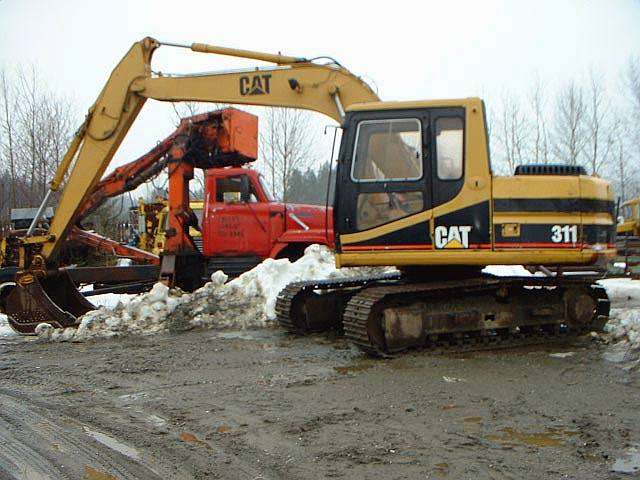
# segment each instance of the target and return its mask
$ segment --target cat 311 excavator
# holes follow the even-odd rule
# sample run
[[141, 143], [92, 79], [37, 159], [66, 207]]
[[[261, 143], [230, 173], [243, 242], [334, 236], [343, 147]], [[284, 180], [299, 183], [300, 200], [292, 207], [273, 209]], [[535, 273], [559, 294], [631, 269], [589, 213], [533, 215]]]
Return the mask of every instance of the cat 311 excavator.
[[[20, 246], [20, 269], [13, 288], [2, 292], [2, 309], [15, 323], [59, 322], [85, 313], [90, 307], [56, 268], [56, 254], [89, 190], [97, 183], [146, 100], [218, 102], [307, 109], [322, 113], [337, 121], [343, 130], [337, 165], [334, 217], [337, 267], [395, 265], [401, 273], [396, 276], [377, 276], [333, 282], [308, 282], [289, 285], [276, 302], [280, 324], [298, 333], [338, 327], [363, 350], [380, 353], [447, 343], [492, 343], [602, 328], [610, 307], [605, 291], [586, 276], [513, 277], [501, 278], [481, 275], [481, 268], [489, 264], [598, 266], [615, 254], [614, 198], [609, 184], [572, 165], [520, 166], [511, 177], [494, 176], [490, 166], [484, 103], [478, 98], [425, 101], [385, 102], [363, 81], [330, 57], [303, 58], [200, 44], [183, 45], [146, 38], [134, 44], [114, 70], [77, 133], [52, 182], [51, 191], [60, 189], [66, 174], [70, 172], [49, 230], [38, 235], [30, 228]], [[162, 45], [189, 49], [196, 52], [246, 58], [273, 64], [239, 71], [176, 75], [154, 72], [151, 65], [152, 52]], [[47, 206], [48, 194], [40, 207]]]

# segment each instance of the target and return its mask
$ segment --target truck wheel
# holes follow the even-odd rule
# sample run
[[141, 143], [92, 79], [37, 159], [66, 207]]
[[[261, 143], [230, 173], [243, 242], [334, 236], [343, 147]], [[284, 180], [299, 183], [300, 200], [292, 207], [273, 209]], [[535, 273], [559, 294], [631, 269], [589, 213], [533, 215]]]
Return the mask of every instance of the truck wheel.
[[290, 244], [281, 251], [277, 256], [278, 259], [286, 258], [293, 262], [294, 262], [301, 258], [304, 254], [305, 249], [310, 245], [306, 244]]

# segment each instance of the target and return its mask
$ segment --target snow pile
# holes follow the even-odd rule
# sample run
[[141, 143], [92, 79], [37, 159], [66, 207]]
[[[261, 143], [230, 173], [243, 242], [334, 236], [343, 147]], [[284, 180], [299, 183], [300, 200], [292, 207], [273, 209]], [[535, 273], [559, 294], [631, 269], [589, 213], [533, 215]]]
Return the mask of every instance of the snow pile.
[[93, 295], [86, 298], [97, 307], [105, 307], [111, 309], [116, 308], [119, 303], [124, 303], [129, 301], [137, 296], [136, 294], [127, 294], [108, 293], [104, 294]]
[[[186, 330], [194, 327], [213, 328], [236, 328], [265, 327], [275, 319], [275, 304], [278, 293], [289, 283], [303, 280], [341, 278], [395, 271], [391, 268], [353, 268], [335, 269], [333, 253], [326, 247], [313, 244], [305, 250], [305, 256], [293, 263], [286, 259], [268, 259], [252, 270], [227, 283], [227, 277], [221, 270], [213, 274], [209, 283], [192, 293], [185, 293], [178, 290], [171, 290], [159, 282], [147, 293], [136, 296], [121, 296], [122, 300], [113, 308], [102, 307], [83, 316], [79, 328], [55, 329], [46, 324], [39, 325], [36, 332], [41, 339], [65, 341], [80, 341], [92, 338]], [[106, 303], [114, 302], [111, 296]]]
[[622, 352], [631, 353], [627, 350], [640, 350], [640, 281], [626, 278], [615, 278], [598, 281], [605, 288], [611, 302], [611, 308], [610, 319], [604, 329], [620, 342], [614, 346], [614, 352]]
[[18, 333], [13, 330], [10, 326], [7, 319], [6, 315], [0, 314], [0, 338], [12, 337], [18, 335]]
[[521, 265], [489, 265], [482, 270], [482, 272], [488, 274], [498, 276], [531, 276], [532, 274], [526, 268]]
[[396, 272], [394, 267], [355, 267], [336, 269], [335, 264], [335, 259], [332, 251], [325, 246], [317, 245], [312, 245], [305, 250], [305, 254], [297, 261], [292, 263], [287, 259], [267, 259], [250, 271], [233, 280], [228, 285], [242, 289], [247, 295], [253, 296], [258, 295], [265, 299], [264, 314], [270, 320], [276, 319], [275, 304], [278, 293], [289, 283], [307, 280], [345, 278]]
[[621, 309], [640, 308], [640, 280], [633, 280], [629, 278], [613, 278], [601, 280], [597, 282], [605, 288], [611, 302], [612, 308]]

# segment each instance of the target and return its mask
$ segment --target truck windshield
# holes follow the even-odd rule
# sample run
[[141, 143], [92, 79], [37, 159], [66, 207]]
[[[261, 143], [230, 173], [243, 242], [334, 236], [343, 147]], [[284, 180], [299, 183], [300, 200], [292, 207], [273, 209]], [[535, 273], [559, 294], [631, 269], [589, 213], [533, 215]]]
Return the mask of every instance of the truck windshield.
[[266, 197], [269, 202], [273, 202], [274, 198], [264, 177], [262, 174], [259, 174], [259, 179]]

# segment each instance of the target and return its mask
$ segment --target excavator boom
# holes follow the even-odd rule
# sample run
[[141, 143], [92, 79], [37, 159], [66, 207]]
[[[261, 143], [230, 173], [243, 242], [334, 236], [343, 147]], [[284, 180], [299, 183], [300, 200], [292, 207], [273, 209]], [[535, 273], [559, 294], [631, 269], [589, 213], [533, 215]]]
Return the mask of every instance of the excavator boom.
[[[69, 326], [75, 324], [75, 317], [93, 307], [74, 290], [71, 280], [63, 273], [57, 273], [56, 262], [57, 254], [72, 225], [114, 193], [134, 186], [131, 175], [142, 170], [151, 175], [162, 157], [176, 157], [167, 149], [170, 142], [175, 149], [177, 140], [184, 132], [155, 149], [139, 165], [122, 167], [103, 183], [99, 182], [119, 146], [148, 98], [164, 101], [192, 101], [300, 108], [320, 112], [339, 122], [343, 120], [345, 107], [357, 103], [377, 101], [378, 97], [366, 83], [336, 63], [319, 64], [307, 59], [199, 44], [185, 45], [165, 44], [171, 46], [186, 47], [196, 52], [225, 55], [275, 63], [276, 68], [256, 68], [231, 72], [169, 76], [153, 72], [151, 65], [152, 54], [162, 43], [148, 37], [133, 45], [114, 69], [82, 125], [78, 130], [51, 183], [51, 187], [25, 237], [20, 240], [19, 269], [15, 288], [0, 291], [0, 306], [15, 322], [14, 327], [25, 333], [32, 333], [38, 322], [49, 322], [57, 326]], [[63, 191], [49, 229], [45, 232], [34, 230], [51, 195], [64, 184]], [[183, 162], [180, 174], [172, 178], [183, 187], [191, 172]]]
[[58, 188], [67, 171], [76, 152], [75, 164], [67, 182], [47, 236], [33, 239], [37, 243], [42, 243], [42, 259], [48, 263], [55, 255], [68, 230], [78, 216], [81, 206], [85, 204], [90, 191], [98, 182], [147, 98], [165, 101], [194, 101], [301, 108], [323, 113], [339, 122], [343, 119], [345, 108], [352, 104], [378, 101], [378, 97], [365, 82], [337, 64], [322, 65], [298, 58], [195, 44], [190, 47], [193, 51], [235, 56], [279, 63], [280, 67], [208, 74], [170, 76], [153, 74], [151, 67], [152, 53], [162, 44], [148, 37], [133, 45], [114, 70], [77, 134], [52, 183], [52, 189]]

